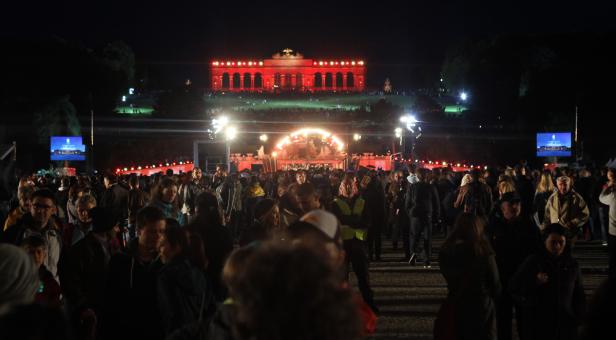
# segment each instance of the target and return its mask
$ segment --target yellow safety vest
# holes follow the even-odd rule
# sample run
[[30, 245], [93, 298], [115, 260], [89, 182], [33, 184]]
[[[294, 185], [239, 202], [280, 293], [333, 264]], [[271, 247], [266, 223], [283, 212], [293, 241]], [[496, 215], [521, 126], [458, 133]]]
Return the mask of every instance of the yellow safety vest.
[[[347, 216], [356, 215], [361, 217], [363, 213], [365, 205], [365, 200], [359, 196], [355, 201], [352, 211], [347, 202], [339, 198], [335, 198], [334, 201], [337, 205], [343, 215]], [[364, 229], [359, 229], [353, 228], [347, 225], [341, 225], [341, 235], [343, 240], [348, 240], [356, 238], [362, 241], [366, 239], [367, 235], [367, 231]]]

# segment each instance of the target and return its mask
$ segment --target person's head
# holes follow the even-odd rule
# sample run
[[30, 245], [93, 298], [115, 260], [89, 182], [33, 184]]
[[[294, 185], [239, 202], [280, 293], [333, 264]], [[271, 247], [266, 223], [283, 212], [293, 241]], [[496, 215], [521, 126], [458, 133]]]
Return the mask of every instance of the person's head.
[[139, 178], [137, 175], [133, 174], [129, 177], [128, 183], [131, 190], [132, 189], [138, 189], [140, 185], [139, 182]]
[[566, 240], [565, 231], [564, 227], [559, 224], [551, 224], [543, 230], [543, 234], [545, 238], [545, 246], [548, 253], [554, 257], [558, 257], [562, 255], [565, 249], [566, 245]]
[[296, 182], [300, 185], [306, 182], [307, 178], [305, 171], [300, 170], [300, 171], [297, 172], [295, 176], [296, 180]]
[[298, 187], [297, 191], [297, 195], [299, 206], [303, 213], [307, 213], [313, 210], [320, 208], [321, 204], [319, 199], [320, 199], [319, 195], [312, 183], [304, 183]]
[[470, 174], [465, 174], [462, 179], [461, 182], [461, 187], [465, 186], [471, 183], [472, 182], [472, 178]]
[[511, 181], [507, 179], [501, 181], [497, 184], [500, 197], [508, 193], [510, 193], [515, 191], [515, 187], [512, 181]]
[[173, 203], [176, 198], [178, 190], [177, 184], [170, 178], [165, 178], [159, 183], [157, 198], [161, 201], [165, 203]]
[[185, 254], [188, 248], [189, 243], [186, 231], [183, 229], [175, 219], [167, 218], [165, 221], [166, 225], [163, 236], [159, 241], [158, 247], [160, 258], [163, 263], [167, 263], [177, 257]]
[[260, 201], [255, 205], [254, 210], [254, 216], [256, 220], [257, 220], [270, 231], [273, 231], [279, 228], [280, 222], [280, 213], [279, 208], [276, 202], [271, 199], [265, 198]]
[[31, 186], [24, 186], [18, 189], [18, 195], [19, 205], [23, 212], [24, 211], [30, 211], [32, 200], [32, 196], [34, 192], [34, 188]]
[[476, 256], [481, 256], [486, 255], [492, 252], [490, 245], [485, 239], [483, 235], [484, 233], [485, 223], [484, 219], [471, 213], [461, 213], [457, 218], [454, 225], [454, 229], [448, 237], [443, 245], [443, 248], [453, 248], [459, 240], [472, 248]]
[[37, 267], [42, 266], [47, 256], [47, 241], [40, 235], [35, 234], [25, 238], [21, 243], [21, 247], [31, 256], [35, 263]]
[[416, 171], [416, 175], [419, 181], [422, 182], [426, 182], [428, 179], [430, 172], [429, 170], [424, 168], [421, 168]]
[[549, 171], [545, 171], [541, 173], [541, 174], [538, 186], [537, 187], [537, 192], [543, 193], [547, 192], [551, 193], [555, 191], [555, 187], [553, 181], [551, 173]]
[[393, 173], [393, 179], [397, 184], [401, 183], [404, 179], [404, 174], [403, 172], [398, 170]]
[[357, 307], [351, 290], [342, 286], [338, 276], [325, 257], [316, 250], [306, 246], [283, 243], [266, 243], [252, 250], [241, 259], [243, 269], [235, 272], [233, 279], [228, 281], [230, 296], [234, 301], [237, 312], [234, 327], [234, 336], [239, 340], [256, 339], [361, 339], [361, 325]]
[[361, 189], [362, 190], [366, 190], [370, 184], [372, 180], [372, 177], [367, 174], [362, 177], [361, 178], [359, 185]]
[[21, 248], [11, 244], [0, 244], [0, 279], [0, 315], [6, 313], [14, 306], [29, 304], [33, 302], [38, 288], [40, 284], [38, 273], [38, 268], [28, 253]]
[[559, 176], [557, 180], [557, 186], [558, 192], [562, 195], [564, 195], [571, 191], [571, 178], [567, 176]]
[[339, 190], [339, 196], [346, 199], [350, 199], [354, 197], [359, 193], [355, 179], [353, 174], [346, 174], [343, 180], [340, 185]]
[[202, 177], [202, 170], [200, 168], [196, 167], [192, 170], [192, 178], [195, 180], [200, 180]]
[[104, 176], [103, 181], [105, 188], [110, 188], [113, 184], [117, 183], [117, 175], [111, 172], [107, 172]]
[[481, 170], [474, 168], [469, 172], [469, 173], [472, 179], [472, 182], [479, 182], [479, 181], [481, 177]]
[[609, 181], [615, 182], [616, 180], [616, 169], [614, 168], [608, 168], [607, 173], [607, 177]]
[[500, 208], [502, 213], [505, 220], [512, 220], [516, 218], [520, 215], [521, 211], [521, 200], [519, 196], [514, 192], [508, 192], [504, 194], [500, 200]]
[[84, 190], [85, 186], [80, 185], [76, 183], [76, 184], [71, 185], [68, 192], [68, 197], [73, 203], [80, 197], [84, 194]]
[[203, 192], [196, 197], [195, 204], [195, 211], [198, 217], [202, 220], [206, 220], [209, 222], [221, 223], [221, 218], [219, 210], [219, 204], [217, 199], [215, 195], [211, 193], [207, 192]]
[[278, 185], [277, 186], [277, 197], [281, 197], [286, 193], [288, 189], [288, 183], [287, 185], [286, 181], [279, 181]]
[[158, 244], [165, 231], [166, 223], [165, 216], [161, 210], [155, 207], [150, 206], [146, 206], [137, 213], [137, 232], [139, 245], [148, 251], [153, 252], [157, 251]]
[[87, 194], [80, 197], [77, 201], [76, 208], [77, 208], [78, 218], [79, 222], [83, 223], [87, 223], [91, 222], [90, 210], [98, 205], [97, 204], [95, 197], [89, 194]]
[[41, 226], [46, 226], [52, 216], [52, 215], [56, 213], [56, 203], [54, 194], [50, 190], [46, 189], [41, 189], [36, 191], [32, 195], [32, 202], [30, 212], [35, 222], [36, 222]]
[[319, 209], [311, 211], [300, 218], [300, 220], [290, 226], [288, 232], [289, 240], [295, 243], [300, 242], [316, 249], [322, 249], [323, 253], [328, 255], [329, 261], [334, 268], [338, 268], [342, 272], [345, 256], [341, 231], [338, 219], [332, 214], [324, 210]]

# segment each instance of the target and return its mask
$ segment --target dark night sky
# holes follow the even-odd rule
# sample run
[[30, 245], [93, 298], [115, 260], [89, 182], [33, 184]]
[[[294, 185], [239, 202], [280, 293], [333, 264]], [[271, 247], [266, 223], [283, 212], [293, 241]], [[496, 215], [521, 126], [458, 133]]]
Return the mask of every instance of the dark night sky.
[[368, 5], [359, 2], [313, 1], [288, 1], [282, 2], [260, 1], [127, 1], [109, 0], [105, 1], [63, 1], [61, 6], [57, 1], [20, 2], [5, 6], [1, 34], [18, 35], [55, 35], [95, 49], [112, 40], [124, 40], [132, 47], [139, 62], [179, 65], [194, 65], [219, 57], [241, 57], [265, 58], [287, 46], [304, 53], [305, 57], [364, 57], [371, 65], [382, 64], [440, 65], [448, 46], [460, 39], [502, 33], [616, 32], [616, 21], [612, 20], [615, 5], [610, 5], [610, 1], [455, 1], [370, 1]]

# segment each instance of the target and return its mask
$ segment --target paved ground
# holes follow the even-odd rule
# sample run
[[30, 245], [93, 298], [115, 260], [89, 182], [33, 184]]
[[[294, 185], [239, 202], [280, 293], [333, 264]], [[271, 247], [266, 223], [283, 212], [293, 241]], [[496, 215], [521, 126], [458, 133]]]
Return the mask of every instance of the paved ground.
[[[432, 269], [424, 269], [421, 264], [415, 267], [411, 267], [402, 260], [403, 255], [401, 250], [393, 250], [390, 242], [385, 241], [382, 262], [371, 262], [370, 269], [372, 286], [375, 293], [375, 300], [381, 311], [377, 326], [377, 333], [370, 339], [432, 339], [432, 327], [437, 311], [447, 292], [445, 282], [439, 271], [437, 259], [439, 249], [442, 239], [437, 239], [434, 243]], [[607, 248], [596, 242], [579, 242], [574, 251], [574, 255], [581, 264], [585, 287], [587, 295], [591, 295], [601, 282], [607, 275]]]

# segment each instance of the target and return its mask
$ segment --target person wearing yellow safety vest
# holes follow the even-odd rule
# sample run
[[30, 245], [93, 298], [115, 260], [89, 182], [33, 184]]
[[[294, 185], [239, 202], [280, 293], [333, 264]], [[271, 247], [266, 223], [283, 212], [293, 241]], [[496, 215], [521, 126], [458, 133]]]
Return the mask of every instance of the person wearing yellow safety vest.
[[332, 207], [333, 212], [339, 220], [341, 225], [341, 231], [346, 257], [347, 265], [350, 261], [358, 282], [358, 286], [365, 302], [377, 313], [378, 309], [374, 303], [372, 289], [370, 288], [368, 266], [368, 259], [363, 242], [367, 239], [367, 233], [365, 201], [359, 194], [358, 186], [352, 174], [346, 174], [340, 186], [338, 195], [334, 200]]

